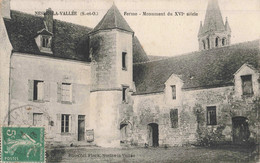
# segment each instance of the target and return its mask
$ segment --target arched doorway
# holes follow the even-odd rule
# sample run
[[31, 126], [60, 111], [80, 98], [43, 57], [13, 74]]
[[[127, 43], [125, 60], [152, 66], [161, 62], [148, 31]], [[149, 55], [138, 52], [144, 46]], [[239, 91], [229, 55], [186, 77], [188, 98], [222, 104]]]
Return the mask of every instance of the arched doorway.
[[131, 135], [131, 123], [126, 121], [124, 121], [120, 123], [120, 144], [125, 144], [129, 143], [128, 140], [130, 139], [128, 139]]
[[151, 146], [155, 147], [159, 146], [159, 140], [158, 142], [159, 138], [159, 133], [158, 124], [154, 123], [149, 123], [147, 127], [148, 127], [148, 145]]
[[248, 125], [248, 119], [246, 117], [238, 116], [237, 117], [233, 117], [232, 119], [233, 135], [233, 142], [237, 144], [241, 144], [247, 142], [249, 138], [250, 134], [250, 133]]

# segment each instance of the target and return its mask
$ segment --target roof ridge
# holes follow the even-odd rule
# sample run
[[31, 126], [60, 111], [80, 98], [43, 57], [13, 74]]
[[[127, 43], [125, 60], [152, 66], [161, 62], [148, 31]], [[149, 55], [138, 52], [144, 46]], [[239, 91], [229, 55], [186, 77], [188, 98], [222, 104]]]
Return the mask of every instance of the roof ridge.
[[113, 3], [113, 9], [114, 15], [115, 27], [118, 28], [118, 23], [117, 25], [118, 22], [117, 21], [115, 9], [115, 5]]
[[90, 30], [94, 29], [93, 28], [86, 26], [74, 23], [61, 20], [57, 19], [52, 19], [56, 21], [57, 21], [68, 24], [72, 24], [73, 25], [82, 27], [87, 28]]
[[[149, 63], [154, 62], [165, 60], [170, 59], [177, 57], [187, 56], [188, 55], [195, 54], [200, 52], [202, 51], [193, 51], [191, 52], [184, 53], [182, 54], [178, 54], [174, 56], [170, 56], [166, 58], [162, 58], [157, 60], [151, 60], [142, 62], [134, 63], [134, 65]], [[205, 50], [203, 51], [211, 51], [221, 49], [230, 47], [235, 46], [242, 44], [248, 43], [256, 41], [260, 41], [260, 39], [256, 39], [254, 40], [242, 42], [237, 43], [226, 46], [216, 48]]]
[[[43, 16], [40, 16], [29, 13], [17, 10], [15, 10], [11, 9], [11, 13], [12, 11], [16, 12], [28, 15], [34, 17], [45, 19], [44, 18]], [[57, 19], [54, 19], [52, 20], [57, 21], [69, 24], [73, 24], [74, 25], [83, 27], [88, 28], [91, 30], [93, 29], [93, 28], [86, 26], [74, 23], [61, 20]]]

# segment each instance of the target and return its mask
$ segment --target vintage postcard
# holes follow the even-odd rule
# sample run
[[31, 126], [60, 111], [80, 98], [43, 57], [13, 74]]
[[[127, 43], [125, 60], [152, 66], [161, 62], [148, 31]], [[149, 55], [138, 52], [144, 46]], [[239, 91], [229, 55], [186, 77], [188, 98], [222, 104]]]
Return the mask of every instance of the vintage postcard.
[[0, 128], [1, 162], [155, 162], [259, 162], [260, 114], [260, 0], [252, 0], [114, 0], [0, 0]]

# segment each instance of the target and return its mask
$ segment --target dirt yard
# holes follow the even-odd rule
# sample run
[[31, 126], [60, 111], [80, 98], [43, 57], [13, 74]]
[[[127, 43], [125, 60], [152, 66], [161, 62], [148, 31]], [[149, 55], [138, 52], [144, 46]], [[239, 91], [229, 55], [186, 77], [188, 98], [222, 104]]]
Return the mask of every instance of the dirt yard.
[[244, 163], [248, 162], [252, 163], [259, 162], [259, 154], [256, 147], [227, 146], [222, 146], [220, 147], [210, 147], [206, 148], [198, 147], [182, 147], [160, 148], [127, 148], [123, 149], [113, 148], [86, 147], [76, 147], [56, 148], [48, 149], [46, 154], [47, 158], [47, 162], [71, 162], [75, 163], [86, 162], [123, 162], [134, 162], [138, 163], [142, 162], [167, 163], [190, 162], [194, 163], [198, 162], [199, 163], [208, 162], [212, 163], [217, 162], [239, 162]]

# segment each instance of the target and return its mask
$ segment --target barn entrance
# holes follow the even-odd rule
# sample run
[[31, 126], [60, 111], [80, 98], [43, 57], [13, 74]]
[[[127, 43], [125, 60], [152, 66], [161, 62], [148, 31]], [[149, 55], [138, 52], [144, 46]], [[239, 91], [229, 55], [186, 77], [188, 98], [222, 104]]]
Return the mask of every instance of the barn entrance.
[[232, 119], [233, 135], [233, 143], [238, 144], [242, 144], [247, 142], [249, 138], [250, 134], [249, 128], [248, 125], [248, 119], [244, 117], [238, 116], [240, 117], [233, 117]]
[[159, 141], [158, 143], [159, 137], [159, 135], [158, 124], [154, 123], [149, 123], [147, 127], [148, 127], [148, 145], [151, 146], [155, 147], [159, 146]]
[[78, 141], [84, 141], [85, 139], [85, 115], [79, 115], [78, 118]]

